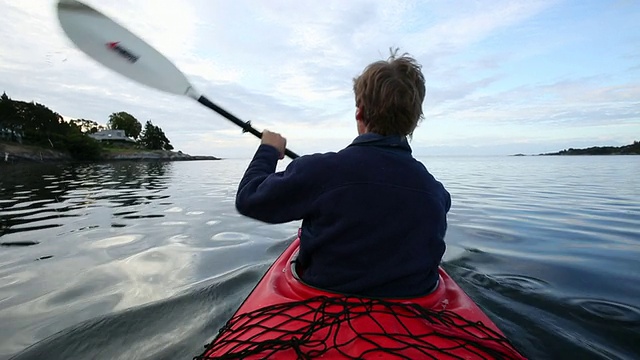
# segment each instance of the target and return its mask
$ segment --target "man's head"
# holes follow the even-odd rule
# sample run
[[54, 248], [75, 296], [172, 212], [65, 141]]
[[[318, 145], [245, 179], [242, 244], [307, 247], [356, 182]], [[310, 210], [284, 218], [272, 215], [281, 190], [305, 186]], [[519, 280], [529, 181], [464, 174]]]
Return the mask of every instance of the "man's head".
[[384, 135], [412, 135], [414, 130], [422, 118], [422, 104], [425, 97], [425, 81], [419, 64], [412, 58], [405, 54], [398, 58], [393, 52], [387, 61], [378, 61], [368, 65], [360, 76], [354, 79], [353, 87], [355, 95], [357, 111], [356, 118], [361, 121], [368, 131]]

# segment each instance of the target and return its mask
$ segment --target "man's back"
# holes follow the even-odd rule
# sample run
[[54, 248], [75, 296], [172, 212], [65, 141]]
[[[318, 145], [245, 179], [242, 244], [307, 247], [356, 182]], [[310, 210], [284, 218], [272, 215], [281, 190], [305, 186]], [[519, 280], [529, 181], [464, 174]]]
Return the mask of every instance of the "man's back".
[[[260, 180], [262, 189], [245, 198], [239, 193], [240, 202], [247, 201], [239, 207], [270, 209], [263, 214], [250, 211], [252, 217], [278, 223], [303, 218], [299, 262], [303, 269], [302, 279], [309, 284], [324, 289], [353, 294], [383, 297], [413, 296], [426, 293], [437, 281], [437, 268], [445, 249], [443, 240], [446, 230], [446, 214], [450, 206], [450, 196], [446, 191], [411, 154], [409, 146], [404, 137], [385, 137], [374, 134], [366, 134], [359, 137], [348, 147], [340, 152], [305, 156], [293, 162], [281, 177], [274, 177]], [[265, 200], [260, 193], [274, 194], [274, 188], [287, 187], [289, 198], [296, 202], [296, 206], [276, 210], [264, 203], [249, 206], [253, 199]]]

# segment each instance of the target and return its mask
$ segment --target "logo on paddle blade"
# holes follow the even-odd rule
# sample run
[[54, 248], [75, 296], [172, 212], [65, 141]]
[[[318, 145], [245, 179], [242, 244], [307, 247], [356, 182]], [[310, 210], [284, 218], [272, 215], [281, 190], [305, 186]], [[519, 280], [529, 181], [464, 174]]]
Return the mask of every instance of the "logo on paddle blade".
[[135, 63], [139, 58], [139, 56], [135, 55], [131, 52], [125, 48], [120, 45], [119, 46], [119, 42], [110, 42], [106, 44], [107, 48], [108, 48], [114, 51], [124, 58], [131, 62], [131, 63]]

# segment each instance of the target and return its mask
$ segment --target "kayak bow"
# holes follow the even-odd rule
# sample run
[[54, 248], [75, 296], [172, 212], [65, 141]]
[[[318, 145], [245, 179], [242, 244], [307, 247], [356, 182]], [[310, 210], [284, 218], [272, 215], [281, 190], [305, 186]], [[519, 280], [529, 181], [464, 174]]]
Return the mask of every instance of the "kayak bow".
[[524, 359], [497, 327], [441, 267], [439, 271], [439, 286], [431, 293], [422, 297], [407, 299], [377, 299], [346, 295], [320, 290], [304, 283], [296, 276], [295, 261], [299, 247], [299, 239], [295, 239], [273, 264], [236, 312], [202, 354], [193, 359], [251, 359], [255, 358], [300, 359], [321, 357], [329, 359], [362, 359], [366, 358], [405, 359]]

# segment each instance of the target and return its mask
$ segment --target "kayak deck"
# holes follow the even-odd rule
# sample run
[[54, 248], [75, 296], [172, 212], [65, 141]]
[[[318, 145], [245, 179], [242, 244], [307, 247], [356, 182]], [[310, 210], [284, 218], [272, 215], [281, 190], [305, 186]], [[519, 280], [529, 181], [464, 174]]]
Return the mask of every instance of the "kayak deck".
[[439, 285], [432, 293], [422, 297], [407, 299], [376, 299], [351, 296], [320, 290], [307, 285], [296, 278], [292, 263], [295, 259], [299, 245], [297, 238], [279, 257], [202, 355], [194, 359], [262, 359], [266, 358], [289, 359], [323, 358], [332, 359], [367, 359], [371, 358], [398, 359], [419, 359], [423, 358], [442, 359], [523, 359], [497, 327], [448, 275], [443, 269], [439, 268]]

